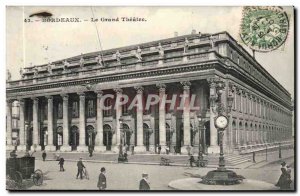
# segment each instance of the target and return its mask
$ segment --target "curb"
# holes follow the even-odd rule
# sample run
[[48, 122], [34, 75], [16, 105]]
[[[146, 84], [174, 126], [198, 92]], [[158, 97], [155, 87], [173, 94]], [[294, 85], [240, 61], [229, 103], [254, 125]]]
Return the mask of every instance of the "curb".
[[[119, 163], [116, 161], [107, 161], [89, 160], [83, 160], [84, 162], [97, 163], [102, 163], [119, 164], [129, 164], [146, 165], [157, 165], [164, 166], [159, 164], [161, 163], [149, 162], [129, 162]], [[167, 166], [180, 167], [186, 167], [186, 165], [184, 164], [172, 164]], [[216, 168], [219, 166], [217, 165], [207, 165], [207, 166], [203, 168]], [[65, 161], [72, 162], [77, 162], [77, 160], [69, 159], [65, 159]], [[240, 169], [242, 168], [232, 167], [225, 167], [228, 169]], [[58, 160], [50, 159], [45, 160], [48, 161], [56, 161]], [[38, 158], [35, 159], [41, 161], [43, 160], [39, 158]], [[199, 168], [195, 166], [194, 168]], [[192, 167], [187, 167], [190, 168]]]

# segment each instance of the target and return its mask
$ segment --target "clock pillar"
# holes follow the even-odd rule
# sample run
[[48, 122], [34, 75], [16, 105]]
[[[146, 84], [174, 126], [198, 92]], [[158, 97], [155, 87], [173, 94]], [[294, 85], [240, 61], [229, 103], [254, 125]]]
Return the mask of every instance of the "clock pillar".
[[214, 120], [217, 115], [216, 108], [217, 95], [216, 88], [216, 79], [214, 78], [209, 78], [208, 81], [210, 89], [210, 96], [209, 100], [210, 104], [210, 145], [207, 149], [207, 152], [210, 153], [219, 153], [220, 151], [218, 144], [218, 131], [216, 127], [215, 128]]

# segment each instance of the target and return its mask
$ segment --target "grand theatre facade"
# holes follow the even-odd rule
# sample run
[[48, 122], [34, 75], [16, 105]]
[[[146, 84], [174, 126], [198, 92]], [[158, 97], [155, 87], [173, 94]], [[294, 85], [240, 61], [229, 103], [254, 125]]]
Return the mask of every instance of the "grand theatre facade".
[[[228, 114], [229, 124], [224, 135], [224, 147], [227, 153], [239, 153], [260, 150], [266, 146], [273, 147], [289, 143], [292, 139], [292, 112], [291, 95], [250, 55], [226, 32], [209, 35], [192, 34], [94, 53], [84, 54], [43, 65], [25, 68], [20, 71], [21, 79], [13, 81], [7, 79], [7, 132], [6, 136], [7, 150], [15, 148], [19, 151], [29, 150], [64, 151], [87, 151], [89, 146], [93, 146], [95, 151], [102, 152], [108, 151], [117, 152], [120, 145], [134, 146], [135, 152], [155, 152], [158, 145], [162, 146], [162, 153], [168, 146], [171, 152], [186, 153], [189, 146], [197, 153], [199, 142], [207, 153], [219, 153], [219, 136], [214, 124], [216, 114], [216, 84], [222, 81], [225, 85], [221, 98], [222, 102], [226, 108], [228, 104], [228, 96], [233, 96], [233, 103]], [[127, 103], [110, 109], [103, 109], [101, 102], [106, 106], [115, 105], [115, 100], [123, 95], [127, 95], [130, 101], [136, 97], [143, 102], [151, 95], [166, 96], [168, 100], [172, 100], [173, 95], [181, 95], [191, 97], [195, 94], [194, 106], [190, 107], [191, 99], [186, 102], [182, 110], [170, 107], [170, 102], [164, 102], [160, 100], [159, 104], [153, 105], [147, 109], [134, 107], [130, 110]], [[17, 127], [13, 127], [13, 111], [16, 104], [18, 105], [17, 120]], [[114, 98], [106, 98], [109, 93]]]

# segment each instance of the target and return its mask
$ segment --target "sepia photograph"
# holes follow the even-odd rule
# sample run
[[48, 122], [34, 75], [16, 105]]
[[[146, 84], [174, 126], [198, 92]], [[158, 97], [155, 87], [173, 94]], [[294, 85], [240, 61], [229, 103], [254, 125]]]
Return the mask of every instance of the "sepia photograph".
[[296, 69], [295, 64], [295, 7], [291, 6], [60, 6], [12, 6], [6, 6], [5, 46], [6, 70], [6, 108], [5, 112], [6, 122], [5, 154], [6, 168], [6, 190], [11, 191], [123, 191], [154, 191], [233, 192], [237, 191], [254, 192], [296, 192], [296, 187], [295, 88]]

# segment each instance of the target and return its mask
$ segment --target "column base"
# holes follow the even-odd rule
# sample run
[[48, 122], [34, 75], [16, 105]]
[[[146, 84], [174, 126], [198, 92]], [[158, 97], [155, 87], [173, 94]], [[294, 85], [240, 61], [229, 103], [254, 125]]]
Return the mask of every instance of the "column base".
[[17, 151], [26, 151], [26, 145], [20, 145], [18, 146], [17, 147]]
[[88, 152], [88, 146], [80, 145], [78, 146], [77, 147], [77, 152]]
[[[118, 149], [120, 148], [119, 145], [115, 145], [111, 147], [111, 151], [114, 153], [119, 153], [120, 150]], [[135, 147], [134, 150], [135, 152]]]
[[160, 154], [166, 154], [166, 147], [168, 146], [164, 145], [161, 145], [161, 149]]
[[60, 147], [60, 151], [63, 152], [70, 152], [72, 150], [71, 146], [65, 145], [61, 146]]
[[155, 153], [155, 146], [154, 145], [150, 145], [149, 148], [149, 152]]
[[144, 146], [135, 146], [134, 151], [138, 153], [141, 152], [146, 152], [146, 147]]
[[6, 150], [9, 151], [15, 150], [15, 146], [11, 145], [6, 145]]
[[35, 148], [33, 145], [30, 147], [31, 151], [41, 151], [41, 146], [40, 145], [36, 145]]
[[209, 146], [208, 149], [207, 148], [209, 154], [213, 154], [220, 153], [220, 147], [216, 145], [217, 146]]
[[95, 152], [105, 152], [106, 150], [106, 146], [95, 146], [94, 149]]
[[56, 151], [56, 146], [52, 145], [49, 145], [45, 146], [45, 151], [49, 151], [52, 152]]
[[[189, 146], [182, 146], [180, 149], [180, 153], [185, 155], [189, 154], [188, 153], [187, 147]], [[194, 152], [193, 148], [190, 146], [190, 153], [193, 154]]]

